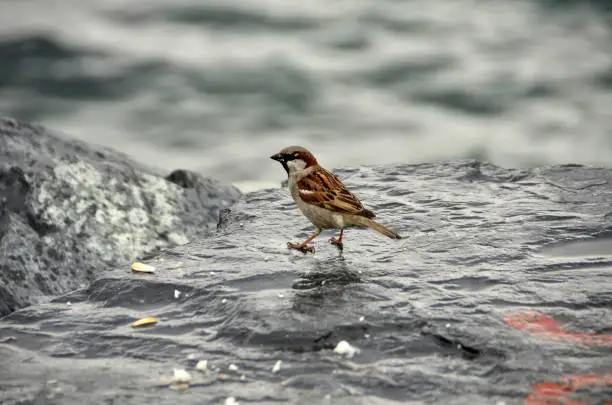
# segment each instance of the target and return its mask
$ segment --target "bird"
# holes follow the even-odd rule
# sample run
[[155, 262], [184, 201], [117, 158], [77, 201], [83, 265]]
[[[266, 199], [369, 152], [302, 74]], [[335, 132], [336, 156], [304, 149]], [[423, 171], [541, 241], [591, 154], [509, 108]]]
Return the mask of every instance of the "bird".
[[288, 248], [295, 249], [304, 253], [314, 252], [314, 246], [307, 245], [321, 233], [322, 229], [340, 229], [339, 238], [333, 237], [328, 241], [342, 251], [343, 247], [343, 234], [345, 229], [351, 227], [369, 227], [392, 239], [400, 239], [401, 236], [373, 220], [376, 216], [372, 211], [364, 207], [361, 201], [333, 174], [319, 165], [317, 160], [311, 152], [302, 146], [289, 146], [269, 157], [281, 164], [288, 176], [288, 187], [292, 197], [300, 211], [315, 227], [314, 234], [301, 243], [287, 242]]

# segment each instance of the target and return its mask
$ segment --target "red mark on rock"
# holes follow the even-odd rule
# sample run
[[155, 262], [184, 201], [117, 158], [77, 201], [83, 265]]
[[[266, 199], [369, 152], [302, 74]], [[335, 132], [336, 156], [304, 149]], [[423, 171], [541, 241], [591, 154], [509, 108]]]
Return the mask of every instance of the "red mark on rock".
[[[612, 335], [608, 334], [582, 333], [569, 331], [553, 318], [545, 314], [534, 311], [529, 311], [510, 315], [505, 317], [506, 324], [515, 329], [528, 332], [534, 335], [556, 341], [594, 346], [612, 347]], [[588, 403], [571, 398], [570, 395], [583, 388], [598, 386], [612, 385], [612, 374], [605, 374], [601, 375], [582, 375], [563, 378], [556, 382], [546, 381], [532, 386], [532, 393], [526, 397], [524, 405], [588, 405]], [[602, 405], [612, 405], [612, 401], [607, 401]]]
[[[587, 405], [590, 403], [570, 398], [570, 394], [574, 393], [579, 389], [596, 386], [612, 385], [612, 374], [607, 374], [603, 375], [590, 375], [574, 376], [562, 379], [557, 382], [548, 381], [534, 385], [531, 394], [526, 397], [524, 405]], [[612, 401], [607, 401], [602, 405], [612, 405]]]
[[533, 311], [529, 311], [511, 315], [505, 317], [506, 324], [514, 329], [527, 331], [534, 335], [562, 342], [580, 344], [591, 346], [597, 346], [612, 347], [612, 334], [581, 333], [577, 332], [571, 332], [567, 330], [553, 318], [545, 314]]

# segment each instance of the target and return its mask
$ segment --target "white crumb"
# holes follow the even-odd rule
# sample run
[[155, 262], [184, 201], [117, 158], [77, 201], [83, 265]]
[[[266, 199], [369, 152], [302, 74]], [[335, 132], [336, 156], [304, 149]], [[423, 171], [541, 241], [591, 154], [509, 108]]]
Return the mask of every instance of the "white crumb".
[[200, 371], [208, 371], [207, 367], [208, 363], [208, 361], [206, 360], [201, 360], [196, 364], [195, 368]]
[[355, 347], [350, 345], [347, 341], [340, 341], [337, 345], [333, 351], [338, 354], [346, 356], [348, 358], [352, 358], [354, 355], [359, 353], [360, 351], [359, 349]]
[[174, 369], [174, 375], [173, 382], [176, 383], [188, 383], [191, 381], [191, 377], [189, 373], [183, 369]]
[[229, 397], [225, 400], [225, 404], [223, 405], [239, 405], [239, 404], [235, 399], [234, 397]]

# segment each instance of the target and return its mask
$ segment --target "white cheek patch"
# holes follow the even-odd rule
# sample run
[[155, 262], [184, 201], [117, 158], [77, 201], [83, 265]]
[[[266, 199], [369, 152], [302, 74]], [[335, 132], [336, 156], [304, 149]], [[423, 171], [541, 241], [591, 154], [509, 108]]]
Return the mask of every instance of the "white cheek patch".
[[309, 195], [317, 193], [315, 191], [307, 190], [299, 190], [299, 191], [300, 194]]
[[295, 159], [287, 162], [288, 167], [293, 170], [297, 171], [302, 170], [306, 167], [306, 162], [303, 160], [299, 159]]

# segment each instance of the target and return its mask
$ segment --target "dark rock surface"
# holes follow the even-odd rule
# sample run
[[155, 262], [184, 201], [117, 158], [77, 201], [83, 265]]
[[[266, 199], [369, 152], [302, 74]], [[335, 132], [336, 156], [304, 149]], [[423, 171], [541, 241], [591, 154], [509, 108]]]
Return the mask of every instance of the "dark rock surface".
[[[368, 230], [348, 230], [343, 255], [326, 242], [330, 234], [317, 238], [315, 255], [287, 251], [286, 242], [308, 237], [312, 228], [298, 212], [285, 190], [267, 190], [249, 194], [223, 215], [217, 232], [198, 241], [168, 250], [149, 262], [158, 268], [154, 275], [132, 274], [127, 266], [106, 272], [89, 286], [44, 304], [18, 310], [0, 321], [0, 404], [221, 404], [232, 395], [242, 404], [497, 404], [522, 404], [531, 384], [575, 374], [611, 373], [611, 348], [555, 342], [507, 327], [503, 316], [535, 308], [561, 320], [568, 329], [609, 334], [612, 321], [610, 274], [612, 267], [612, 171], [572, 166], [528, 170], [507, 170], [473, 162], [342, 169], [336, 173], [378, 214], [379, 221], [402, 234], [404, 239], [394, 242]], [[192, 374], [192, 384], [187, 390], [173, 390], [168, 386], [174, 368], [183, 368]], [[343, 339], [362, 350], [353, 359], [341, 358], [331, 350]], [[157, 316], [161, 322], [149, 329], [132, 329], [129, 323], [146, 316]], [[210, 373], [199, 373], [194, 367], [199, 359], [209, 360]], [[585, 393], [594, 403], [607, 397], [603, 391]], [[280, 372], [271, 372], [276, 360], [282, 360]]]
[[0, 119], [0, 316], [37, 301], [43, 297], [85, 287], [109, 267], [158, 249], [183, 243], [203, 235], [218, 222], [220, 210], [234, 202], [240, 195], [237, 189], [197, 175], [179, 170], [165, 178], [154, 170], [135, 163], [125, 156], [112, 150], [58, 137], [46, 128], [9, 119]]

